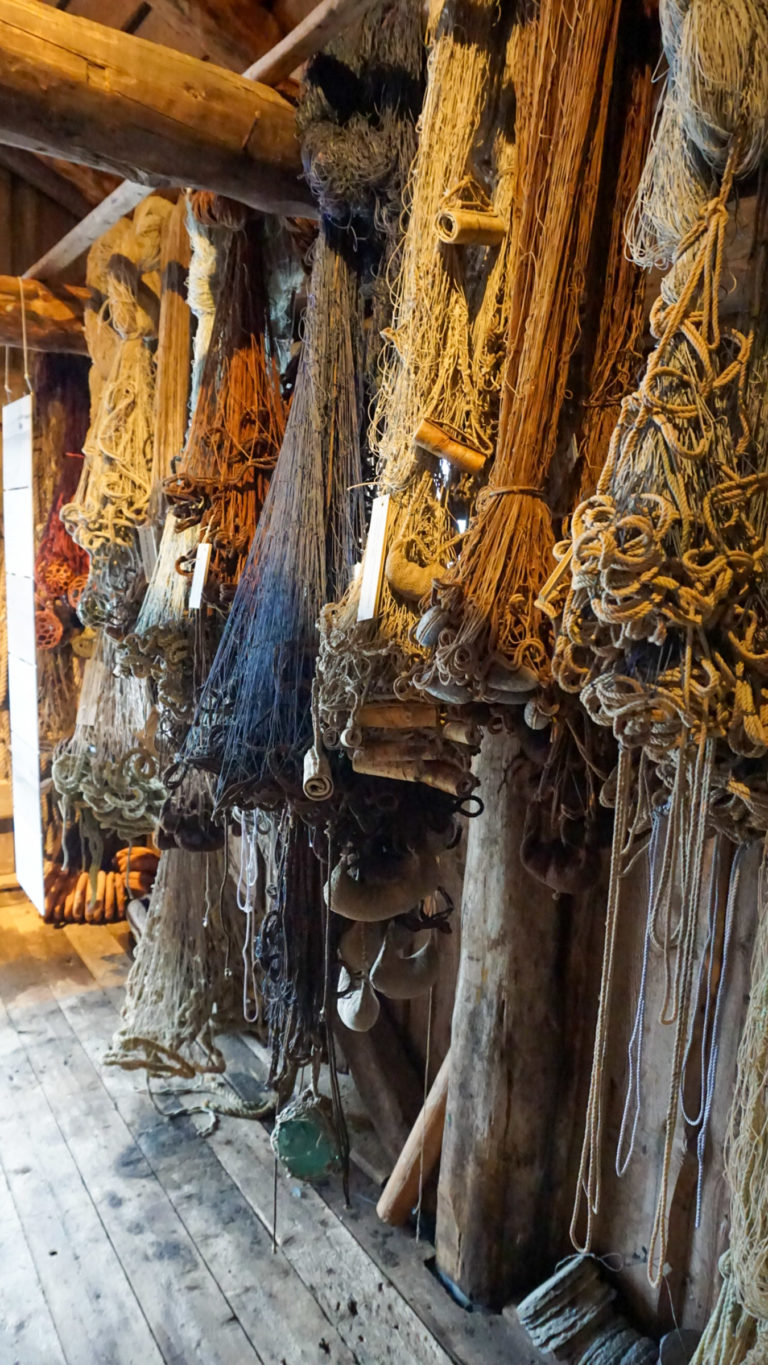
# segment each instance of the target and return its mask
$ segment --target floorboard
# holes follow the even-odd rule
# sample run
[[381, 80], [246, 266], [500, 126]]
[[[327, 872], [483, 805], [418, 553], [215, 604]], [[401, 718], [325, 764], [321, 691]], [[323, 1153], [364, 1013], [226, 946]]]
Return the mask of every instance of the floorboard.
[[316, 1191], [279, 1176], [277, 1251], [272, 1246], [273, 1155], [264, 1125], [226, 1117], [212, 1136], [201, 1139], [198, 1117], [167, 1118], [155, 1108], [178, 1106], [180, 1097], [161, 1094], [152, 1105], [141, 1074], [103, 1066], [102, 1059], [117, 1025], [129, 963], [125, 927], [74, 926], [54, 932], [23, 898], [2, 897], [0, 912], [0, 1266], [14, 1261], [8, 1284], [0, 1273], [0, 1365], [193, 1365], [313, 1365], [533, 1365], [538, 1358], [503, 1318], [462, 1312], [446, 1295], [425, 1266], [430, 1251], [399, 1230], [384, 1229], [373, 1214], [376, 1186], [355, 1174], [350, 1209], [334, 1184]]

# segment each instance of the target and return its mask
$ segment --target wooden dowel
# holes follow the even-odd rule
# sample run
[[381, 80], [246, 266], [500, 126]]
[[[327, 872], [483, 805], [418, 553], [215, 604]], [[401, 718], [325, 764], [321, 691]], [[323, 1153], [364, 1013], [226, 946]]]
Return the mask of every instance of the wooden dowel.
[[444, 243], [454, 245], [499, 245], [507, 234], [503, 220], [493, 212], [456, 207], [442, 209], [437, 213], [436, 226], [438, 236]]
[[465, 472], [476, 473], [481, 471], [486, 461], [486, 456], [481, 452], [456, 440], [441, 425], [425, 417], [420, 423], [414, 435], [414, 442], [436, 458], [445, 460], [455, 467]]
[[382, 1221], [393, 1226], [401, 1226], [407, 1219], [418, 1199], [420, 1180], [426, 1180], [435, 1168], [441, 1153], [450, 1071], [450, 1051], [443, 1062], [430, 1090], [426, 1101], [409, 1135], [377, 1204], [377, 1214]]
[[439, 709], [430, 703], [371, 703], [361, 706], [355, 714], [356, 723], [360, 728], [377, 729], [415, 729], [420, 728], [435, 729], [439, 722]]

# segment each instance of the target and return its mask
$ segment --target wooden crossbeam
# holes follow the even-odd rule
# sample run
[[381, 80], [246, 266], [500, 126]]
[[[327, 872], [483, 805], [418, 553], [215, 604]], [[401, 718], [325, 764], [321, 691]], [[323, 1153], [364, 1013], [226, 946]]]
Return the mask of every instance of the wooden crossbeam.
[[[260, 80], [264, 85], [275, 84], [286, 77], [346, 27], [360, 19], [374, 0], [320, 0], [311, 13], [265, 55], [244, 73], [244, 79]], [[52, 279], [62, 272], [121, 216], [132, 211], [146, 192], [146, 187], [126, 182], [53, 247], [25, 273], [29, 278]]]
[[83, 323], [84, 307], [91, 294], [88, 289], [72, 286], [48, 287], [36, 281], [12, 276], [0, 276], [0, 344], [22, 349], [25, 337], [28, 349], [87, 354]]
[[4, 0], [0, 10], [0, 141], [32, 151], [61, 156], [119, 174], [133, 181], [170, 186], [193, 185], [236, 198], [263, 210], [290, 214], [311, 212], [311, 195], [302, 177], [293, 106], [271, 89], [197, 59], [71, 15], [33, 0]]

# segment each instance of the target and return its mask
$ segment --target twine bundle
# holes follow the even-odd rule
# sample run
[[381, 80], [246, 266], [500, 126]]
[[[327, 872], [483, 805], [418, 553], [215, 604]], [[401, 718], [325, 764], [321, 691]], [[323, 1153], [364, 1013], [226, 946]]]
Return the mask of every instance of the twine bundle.
[[120, 1028], [104, 1061], [128, 1069], [144, 1069], [151, 1076], [191, 1077], [225, 1070], [225, 1060], [215, 1041], [215, 1034], [235, 1025], [242, 1028], [242, 971], [243, 923], [226, 870], [222, 851], [199, 854], [171, 848], [162, 854], [150, 902], [147, 920], [127, 983]]
[[65, 454], [61, 475], [50, 509], [35, 561], [35, 587], [38, 606], [44, 606], [53, 599], [66, 597], [74, 580], [80, 585], [87, 575], [89, 566], [88, 555], [72, 540], [61, 519], [61, 509], [70, 500], [76, 489], [80, 474], [82, 462], [79, 456]]
[[510, 324], [498, 447], [488, 486], [482, 492], [456, 562], [435, 589], [434, 598], [441, 608], [438, 642], [429, 665], [416, 676], [420, 686], [430, 686], [432, 679], [470, 698], [515, 704], [547, 674], [550, 631], [534, 605], [553, 543], [550, 515], [545, 499], [546, 480], [555, 452], [571, 357], [578, 335], [579, 303], [588, 256], [599, 183], [616, 45], [618, 6], [610, 0], [586, 8], [546, 3], [541, 6], [529, 116], [522, 121], [518, 152], [526, 189], [511, 282]]
[[230, 600], [247, 556], [284, 430], [284, 411], [270, 328], [264, 264], [264, 234], [260, 219], [243, 213], [243, 223], [232, 235], [220, 280], [213, 339], [203, 368], [197, 402], [184, 452], [164, 487], [180, 528], [198, 525], [200, 538], [211, 542], [212, 551], [205, 589], [209, 598], [220, 603]]
[[629, 248], [639, 264], [668, 267], [676, 256], [678, 245], [698, 220], [712, 192], [713, 173], [721, 175], [730, 156], [732, 173], [737, 177], [750, 175], [758, 167], [768, 144], [768, 17], [760, 0], [662, 0], [659, 8], [669, 72], [657, 119], [651, 150], [628, 227]]
[[311, 737], [310, 692], [315, 652], [315, 624], [328, 590], [345, 581], [358, 550], [362, 534], [359, 439], [361, 418], [359, 383], [362, 319], [356, 276], [346, 260], [321, 237], [316, 246], [302, 359], [280, 457], [216, 657], [206, 683], [183, 753], [185, 759], [218, 773], [218, 803], [267, 806], [281, 801], [286, 792], [300, 792], [303, 755]]
[[[376, 622], [357, 623], [361, 582], [354, 580], [344, 599], [323, 612], [316, 704], [327, 744], [357, 732], [356, 711], [367, 701], [391, 701], [412, 664], [423, 652], [411, 637], [419, 603], [447, 561], [453, 536], [451, 510], [463, 510], [493, 445], [498, 409], [498, 386], [508, 299], [505, 286], [515, 235], [510, 229], [515, 186], [520, 184], [512, 119], [508, 117], [508, 104], [520, 95], [521, 74], [533, 51], [533, 26], [516, 23], [505, 46], [499, 44], [496, 7], [490, 3], [468, 6], [450, 2], [441, 6], [429, 35], [431, 45], [418, 149], [408, 189], [409, 215], [393, 289], [393, 318], [382, 360], [382, 377], [370, 436], [379, 459], [379, 492], [390, 496], [386, 562]], [[491, 219], [499, 232], [491, 248], [480, 238], [468, 246], [444, 241], [439, 234], [439, 221], [462, 222], [468, 217], [487, 225]], [[439, 451], [448, 447], [462, 463], [440, 465]], [[433, 442], [431, 453], [415, 441], [415, 433], [427, 430]], [[482, 165], [494, 195], [479, 181]]]
[[195, 525], [180, 530], [170, 512], [166, 519], [152, 575], [134, 628], [117, 647], [118, 668], [121, 674], [131, 674], [138, 679], [151, 679], [154, 685], [164, 736], [170, 738], [191, 720], [194, 697], [194, 663], [193, 632], [187, 607], [189, 588], [188, 576], [178, 570], [194, 552], [199, 536]]
[[[91, 555], [90, 583], [80, 602], [81, 616], [92, 625], [108, 625], [120, 634], [133, 622], [145, 584], [136, 543], [136, 529], [146, 518], [152, 483], [155, 370], [151, 342], [156, 335], [159, 313], [159, 233], [173, 206], [153, 197], [136, 227], [125, 225], [106, 242], [92, 247], [91, 276], [105, 280], [105, 302], [102, 310], [120, 340], [116, 348], [100, 322], [86, 330], [96, 374], [95, 411], [84, 449], [84, 468], [74, 500], [62, 510], [62, 518], [72, 537]], [[110, 251], [103, 277], [105, 252]]]
[[120, 677], [115, 674], [116, 646], [105, 633], [99, 634], [94, 654], [85, 665], [76, 726], [72, 737], [58, 746], [52, 764], [52, 775], [65, 825], [75, 819], [90, 850], [92, 863], [99, 865], [104, 834], [113, 833], [126, 843], [138, 841], [152, 831], [166, 791], [159, 777], [157, 760], [143, 734], [150, 715], [150, 698], [147, 684], [132, 677]]

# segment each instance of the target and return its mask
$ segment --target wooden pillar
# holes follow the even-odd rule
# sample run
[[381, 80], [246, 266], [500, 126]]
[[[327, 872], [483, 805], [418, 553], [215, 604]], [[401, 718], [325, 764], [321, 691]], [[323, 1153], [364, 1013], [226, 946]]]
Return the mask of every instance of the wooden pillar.
[[525, 871], [519, 857], [525, 811], [525, 781], [513, 735], [485, 737], [477, 763], [484, 814], [470, 822], [462, 910], [462, 944], [452, 1029], [451, 1068], [438, 1196], [437, 1266], [474, 1302], [498, 1309], [552, 1268], [547, 1266], [547, 1179], [561, 1071], [562, 1042], [558, 974], [561, 908], [548, 890]]

